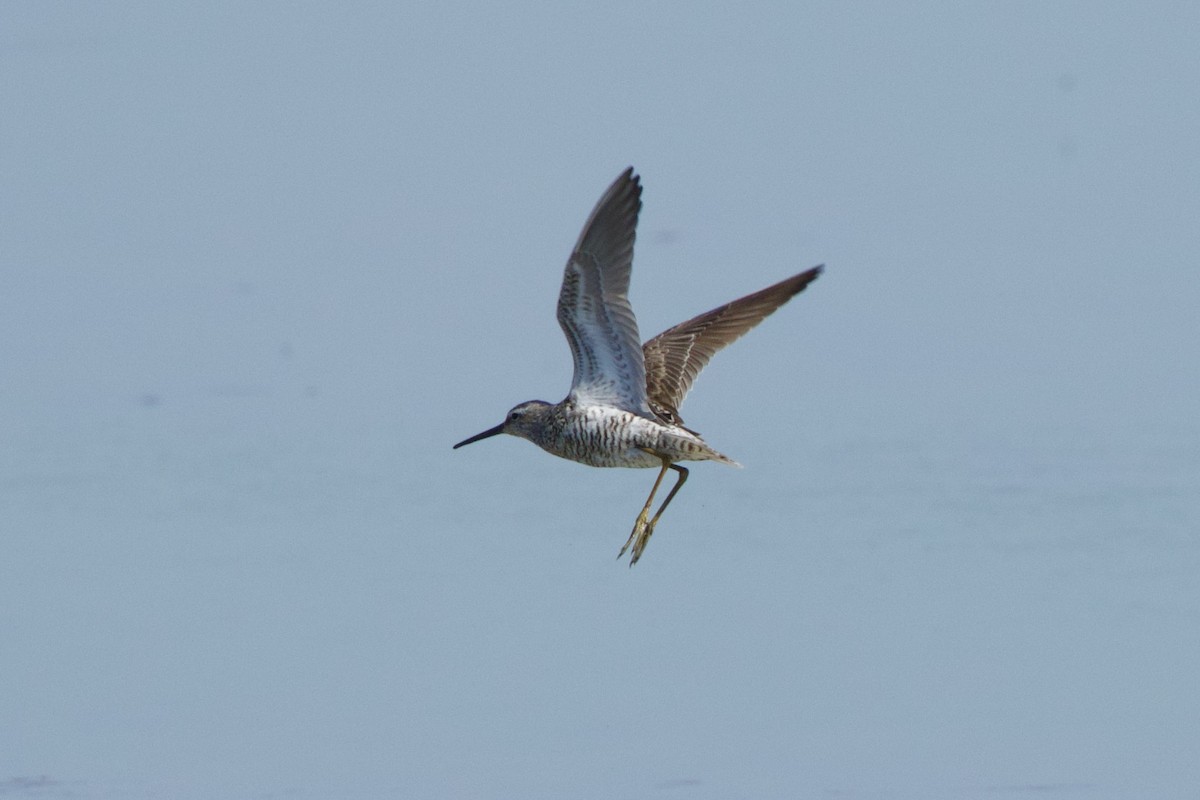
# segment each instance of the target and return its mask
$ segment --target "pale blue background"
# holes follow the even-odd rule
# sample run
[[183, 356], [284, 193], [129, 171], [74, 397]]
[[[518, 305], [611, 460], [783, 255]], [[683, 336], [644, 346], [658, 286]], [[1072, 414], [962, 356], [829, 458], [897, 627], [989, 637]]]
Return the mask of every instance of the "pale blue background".
[[[394, 4], [6, 2], [0, 18], [0, 796], [94, 798], [1194, 798], [1200, 790], [1200, 90], [1200, 7], [1192, 3]], [[510, 437], [451, 452], [450, 444], [496, 423], [516, 401], [564, 395], [571, 362], [552, 313], [563, 261], [596, 197], [630, 163], [647, 186], [632, 296], [646, 335], [821, 261], [829, 271], [803, 295], [714, 362], [684, 409], [686, 420], [747, 468], [698, 465], [636, 569], [614, 561], [654, 474], [568, 465]]]

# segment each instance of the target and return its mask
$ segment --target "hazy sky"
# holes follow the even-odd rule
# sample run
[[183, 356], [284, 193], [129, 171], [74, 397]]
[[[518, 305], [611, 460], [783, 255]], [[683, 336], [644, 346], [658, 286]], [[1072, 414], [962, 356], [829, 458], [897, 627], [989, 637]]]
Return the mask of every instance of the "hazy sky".
[[[956, 425], [1008, 414], [1055, 425], [1075, 419], [1102, 425], [1134, 413], [1190, 420], [1200, 372], [1194, 357], [1200, 108], [1190, 82], [1200, 71], [1195, 10], [1188, 4], [1130, 8], [1090, 3], [742, 6], [545, 5], [71, 4], [6, 4], [4, 19], [3, 231], [5, 360], [20, 379], [5, 395], [36, 407], [49, 397], [196, 393], [220, 384], [262, 382], [286, 339], [294, 365], [329, 392], [404, 391], [399, 403], [451, 405], [457, 414], [493, 411], [477, 394], [493, 390], [506, 408], [533, 390], [557, 399], [568, 376], [552, 311], [561, 262], [595, 196], [628, 163], [642, 171], [647, 189], [633, 293], [647, 333], [815, 263], [829, 263], [820, 301], [807, 298], [806, 359], [758, 389], [777, 397], [804, 394], [808, 411], [857, 427], [863, 418], [951, 417]], [[742, 382], [713, 380], [714, 402]], [[490, 332], [484, 350], [463, 329]]]
[[[1200, 6], [1187, 3], [129, 3], [6, 2], [0, 8], [0, 418], [0, 637], [8, 699], [0, 702], [0, 777], [50, 776], [44, 787], [0, 782], [0, 794], [111, 796], [797, 797], [961, 797], [1043, 789], [1092, 797], [1179, 796], [1200, 777], [1171, 747], [1200, 744], [1194, 589], [1200, 322]], [[630, 164], [646, 185], [631, 295], [644, 336], [821, 262], [821, 280], [709, 367], [682, 413], [746, 471], [698, 468], [633, 572], [612, 561], [653, 478], [648, 472], [583, 470], [506, 437], [450, 452], [522, 399], [563, 397], [572, 365], [553, 313], [563, 262], [596, 198]]]

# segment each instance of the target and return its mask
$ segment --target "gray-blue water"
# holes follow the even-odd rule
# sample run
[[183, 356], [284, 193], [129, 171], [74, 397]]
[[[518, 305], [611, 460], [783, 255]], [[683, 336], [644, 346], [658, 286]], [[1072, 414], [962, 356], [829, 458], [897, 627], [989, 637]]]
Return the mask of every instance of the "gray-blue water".
[[[0, 580], [0, 796], [19, 798], [1129, 798], [1193, 798], [1200, 786], [1200, 321], [1198, 11], [1085, 5], [796, 10], [787, 4], [740, 7], [387, 7], [7, 3], [0, 15]], [[570, 465], [510, 437], [450, 451], [524, 398], [561, 399], [571, 364], [553, 313], [563, 261], [596, 197], [631, 162], [647, 184], [631, 296], [645, 335], [819, 262], [829, 265], [818, 283], [712, 362], [682, 410], [687, 423], [746, 469], [698, 464], [635, 569], [615, 560], [655, 475]]]

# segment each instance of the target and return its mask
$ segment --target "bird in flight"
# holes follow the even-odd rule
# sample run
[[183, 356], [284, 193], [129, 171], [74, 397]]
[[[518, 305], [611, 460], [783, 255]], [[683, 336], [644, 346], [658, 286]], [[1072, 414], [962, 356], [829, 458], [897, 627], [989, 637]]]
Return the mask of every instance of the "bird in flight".
[[[503, 433], [525, 438], [556, 456], [596, 467], [658, 468], [658, 475], [618, 559], [631, 549], [630, 567], [639, 560], [658, 521], [689, 475], [681, 461], [714, 461], [734, 466], [738, 463], [710, 447], [696, 432], [684, 426], [678, 410], [700, 372], [715, 353], [739, 338], [815, 280], [824, 267], [817, 266], [672, 327], [642, 345], [628, 294], [642, 187], [632, 168], [626, 169], [607, 189], [587, 220], [566, 265], [556, 313], [573, 355], [574, 373], [568, 397], [555, 404], [533, 399], [511, 408], [502, 423], [454, 445], [454, 449]], [[679, 476], [656, 513], [650, 517], [653, 501], [669, 468]]]

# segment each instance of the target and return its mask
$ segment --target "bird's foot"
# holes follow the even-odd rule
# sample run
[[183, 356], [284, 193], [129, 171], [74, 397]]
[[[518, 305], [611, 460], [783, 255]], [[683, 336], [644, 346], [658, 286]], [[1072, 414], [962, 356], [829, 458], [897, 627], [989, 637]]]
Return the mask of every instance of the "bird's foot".
[[648, 518], [648, 513], [644, 510], [637, 519], [632, 532], [629, 538], [618, 554], [618, 560], [632, 547], [630, 564], [631, 568], [639, 559], [653, 533], [654, 525]]

